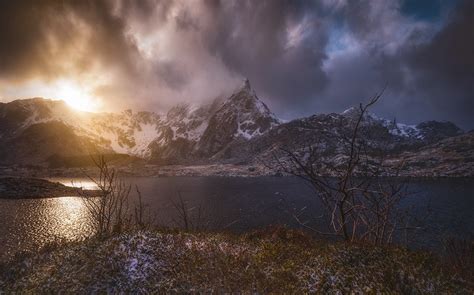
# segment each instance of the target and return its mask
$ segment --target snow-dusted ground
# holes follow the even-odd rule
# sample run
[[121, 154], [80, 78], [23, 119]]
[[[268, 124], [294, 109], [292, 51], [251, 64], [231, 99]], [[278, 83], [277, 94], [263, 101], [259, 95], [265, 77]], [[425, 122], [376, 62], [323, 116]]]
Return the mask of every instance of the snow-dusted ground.
[[342, 244], [330, 244], [316, 241], [298, 232], [279, 229], [241, 236], [219, 234], [195, 234], [183, 233], [139, 232], [124, 234], [104, 240], [91, 240], [49, 248], [36, 255], [28, 255], [0, 268], [0, 292], [41, 293], [240, 293], [335, 293], [470, 293], [474, 291], [467, 282], [457, 279], [442, 267], [436, 259], [428, 254], [394, 248], [390, 249]]

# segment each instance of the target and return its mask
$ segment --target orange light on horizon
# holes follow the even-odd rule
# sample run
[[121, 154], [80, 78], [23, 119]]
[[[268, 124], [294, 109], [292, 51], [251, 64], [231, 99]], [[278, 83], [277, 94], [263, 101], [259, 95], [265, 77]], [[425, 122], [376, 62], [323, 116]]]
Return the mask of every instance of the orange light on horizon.
[[63, 100], [65, 102], [74, 109], [84, 111], [91, 112], [95, 112], [99, 111], [101, 104], [99, 100], [91, 94], [91, 89], [75, 82], [71, 80], [64, 79], [56, 81], [51, 87], [50, 91], [52, 95], [51, 98]]
[[99, 112], [102, 110], [104, 101], [102, 100], [101, 96], [95, 95], [96, 88], [101, 85], [102, 81], [91, 80], [83, 81], [79, 81], [69, 78], [62, 78], [51, 81], [44, 81], [40, 79], [30, 81], [21, 85], [10, 85], [0, 84], [0, 100], [5, 102], [17, 99], [22, 99], [36, 97], [41, 97], [56, 100], [61, 100], [68, 104], [72, 109], [89, 112]]

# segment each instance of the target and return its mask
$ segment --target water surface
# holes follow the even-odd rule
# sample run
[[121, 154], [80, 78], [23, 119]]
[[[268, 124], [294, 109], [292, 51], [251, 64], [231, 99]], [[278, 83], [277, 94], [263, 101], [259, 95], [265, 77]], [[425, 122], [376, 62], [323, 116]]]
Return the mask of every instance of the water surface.
[[[181, 220], [177, 216], [176, 204], [181, 197], [189, 211], [194, 225], [209, 228], [243, 231], [273, 224], [283, 224], [293, 227], [299, 227], [292, 215], [302, 212], [301, 218], [311, 226], [324, 227], [324, 222], [317, 218], [323, 211], [311, 188], [300, 179], [289, 177], [228, 178], [220, 177], [168, 177], [164, 178], [134, 177], [125, 180], [132, 185], [138, 186], [149, 211], [157, 224], [169, 226], [182, 226]], [[20, 250], [33, 250], [49, 242], [62, 239], [72, 240], [87, 237], [91, 232], [85, 209], [81, 198], [75, 197], [11, 200], [0, 199], [0, 260]], [[412, 181], [410, 189], [419, 193], [410, 196], [405, 205], [414, 207], [418, 216], [425, 216], [428, 204], [431, 212], [425, 221], [425, 228], [414, 233], [412, 245], [428, 248], [440, 248], [442, 238], [451, 236], [464, 237], [474, 234], [474, 179], [436, 179]], [[85, 179], [57, 178], [52, 180], [93, 189], [94, 184]], [[132, 198], [136, 194], [132, 190]]]

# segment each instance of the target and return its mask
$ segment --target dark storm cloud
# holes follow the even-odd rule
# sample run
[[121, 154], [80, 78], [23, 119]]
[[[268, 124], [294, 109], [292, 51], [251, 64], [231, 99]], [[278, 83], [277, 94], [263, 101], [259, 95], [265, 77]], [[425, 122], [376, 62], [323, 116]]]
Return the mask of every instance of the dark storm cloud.
[[[429, 19], [427, 20], [438, 18], [441, 14], [441, 0], [403, 0], [401, 7], [401, 12], [418, 18]], [[457, 0], [450, 0], [453, 2]]]
[[456, 11], [451, 20], [439, 33], [435, 35], [430, 43], [415, 48], [411, 51], [406, 53], [407, 62], [413, 70], [417, 93], [420, 96], [431, 104], [436, 116], [444, 116], [448, 119], [453, 119], [466, 126], [473, 127], [474, 115], [474, 2], [468, 0]]
[[302, 108], [309, 98], [314, 97], [324, 86], [327, 79], [321, 67], [325, 55], [324, 48], [327, 42], [327, 31], [326, 24], [323, 19], [319, 17], [319, 7], [311, 4], [307, 1], [257, 1], [253, 2], [237, 1], [230, 6], [223, 2], [215, 1], [213, 9], [215, 23], [212, 27], [216, 29], [208, 33], [210, 49], [221, 58], [229, 69], [249, 78], [258, 91], [271, 98], [273, 103], [287, 108], [289, 102]]
[[112, 15], [110, 6], [107, 2], [93, 1], [47, 1], [0, 1], [0, 74], [2, 78], [8, 77], [17, 80], [29, 78], [36, 76], [54, 78], [65, 73], [87, 71], [95, 63], [102, 63], [109, 64], [118, 63], [123, 66], [130, 67], [133, 53], [133, 46], [124, 37], [124, 24], [122, 20]]
[[388, 87], [383, 99], [374, 110], [387, 117], [396, 117], [401, 121], [413, 123], [431, 119], [451, 120], [468, 129], [474, 127], [473, 111], [474, 107], [474, 61], [474, 2], [466, 1], [452, 7], [445, 7], [445, 18], [433, 19], [434, 11], [420, 19], [415, 16], [423, 13], [418, 6], [409, 11], [403, 11], [403, 4], [392, 1], [350, 1], [341, 12], [348, 35], [352, 37], [355, 49], [349, 46], [345, 51], [328, 62], [328, 86], [314, 105], [325, 111], [340, 109], [348, 105], [353, 105], [368, 98], [388, 83]]
[[[1, 1], [0, 6], [0, 73], [3, 75], [21, 75], [32, 70], [36, 69], [46, 73], [49, 69], [46, 62], [49, 57], [49, 46], [47, 38], [51, 28], [54, 28], [54, 21], [46, 21], [56, 8], [53, 1], [44, 7], [33, 2], [29, 3], [25, 2], [19, 4], [12, 1]], [[63, 27], [59, 27], [55, 29], [55, 34], [61, 35], [67, 38], [67, 32], [64, 32]]]
[[190, 1], [162, 1], [154, 0], [132, 1], [46, 1], [0, 1], [0, 83], [19, 83], [33, 79], [53, 79], [65, 76], [107, 77], [106, 82], [96, 87], [95, 93], [116, 107], [127, 107], [164, 109], [178, 102], [210, 99], [234, 88], [242, 78], [248, 77], [257, 92], [277, 114], [287, 118], [321, 112], [339, 112], [366, 99], [388, 83], [386, 94], [375, 110], [385, 116], [412, 123], [428, 119], [452, 120], [466, 128], [473, 128], [474, 74], [474, 3], [470, 1], [358, 0], [350, 1], [220, 1], [216, 0]]

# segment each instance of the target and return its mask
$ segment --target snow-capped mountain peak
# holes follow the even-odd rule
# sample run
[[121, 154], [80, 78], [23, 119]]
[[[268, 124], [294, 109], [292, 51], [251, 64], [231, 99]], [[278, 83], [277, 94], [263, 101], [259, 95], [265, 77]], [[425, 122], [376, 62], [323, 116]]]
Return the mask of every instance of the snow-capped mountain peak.
[[167, 115], [167, 119], [158, 137], [153, 144], [154, 154], [182, 157], [193, 155], [206, 155], [211, 156], [224, 149], [227, 145], [236, 140], [249, 140], [265, 133], [272, 128], [280, 124], [280, 122], [264, 103], [259, 99], [251, 87], [249, 82], [246, 78], [241, 87], [226, 99], [217, 98], [209, 104], [200, 106], [192, 106], [185, 104], [179, 105], [171, 109]]
[[258, 98], [255, 92], [251, 87], [249, 80], [245, 79], [239, 91], [233, 94], [223, 105], [219, 111], [226, 116], [236, 117], [236, 137], [240, 136], [246, 139], [250, 139], [254, 137], [262, 134], [281, 123], [280, 121], [270, 110], [265, 103]]
[[241, 87], [241, 91], [245, 91], [249, 92], [252, 91], [252, 90], [249, 79], [245, 78], [243, 82]]

